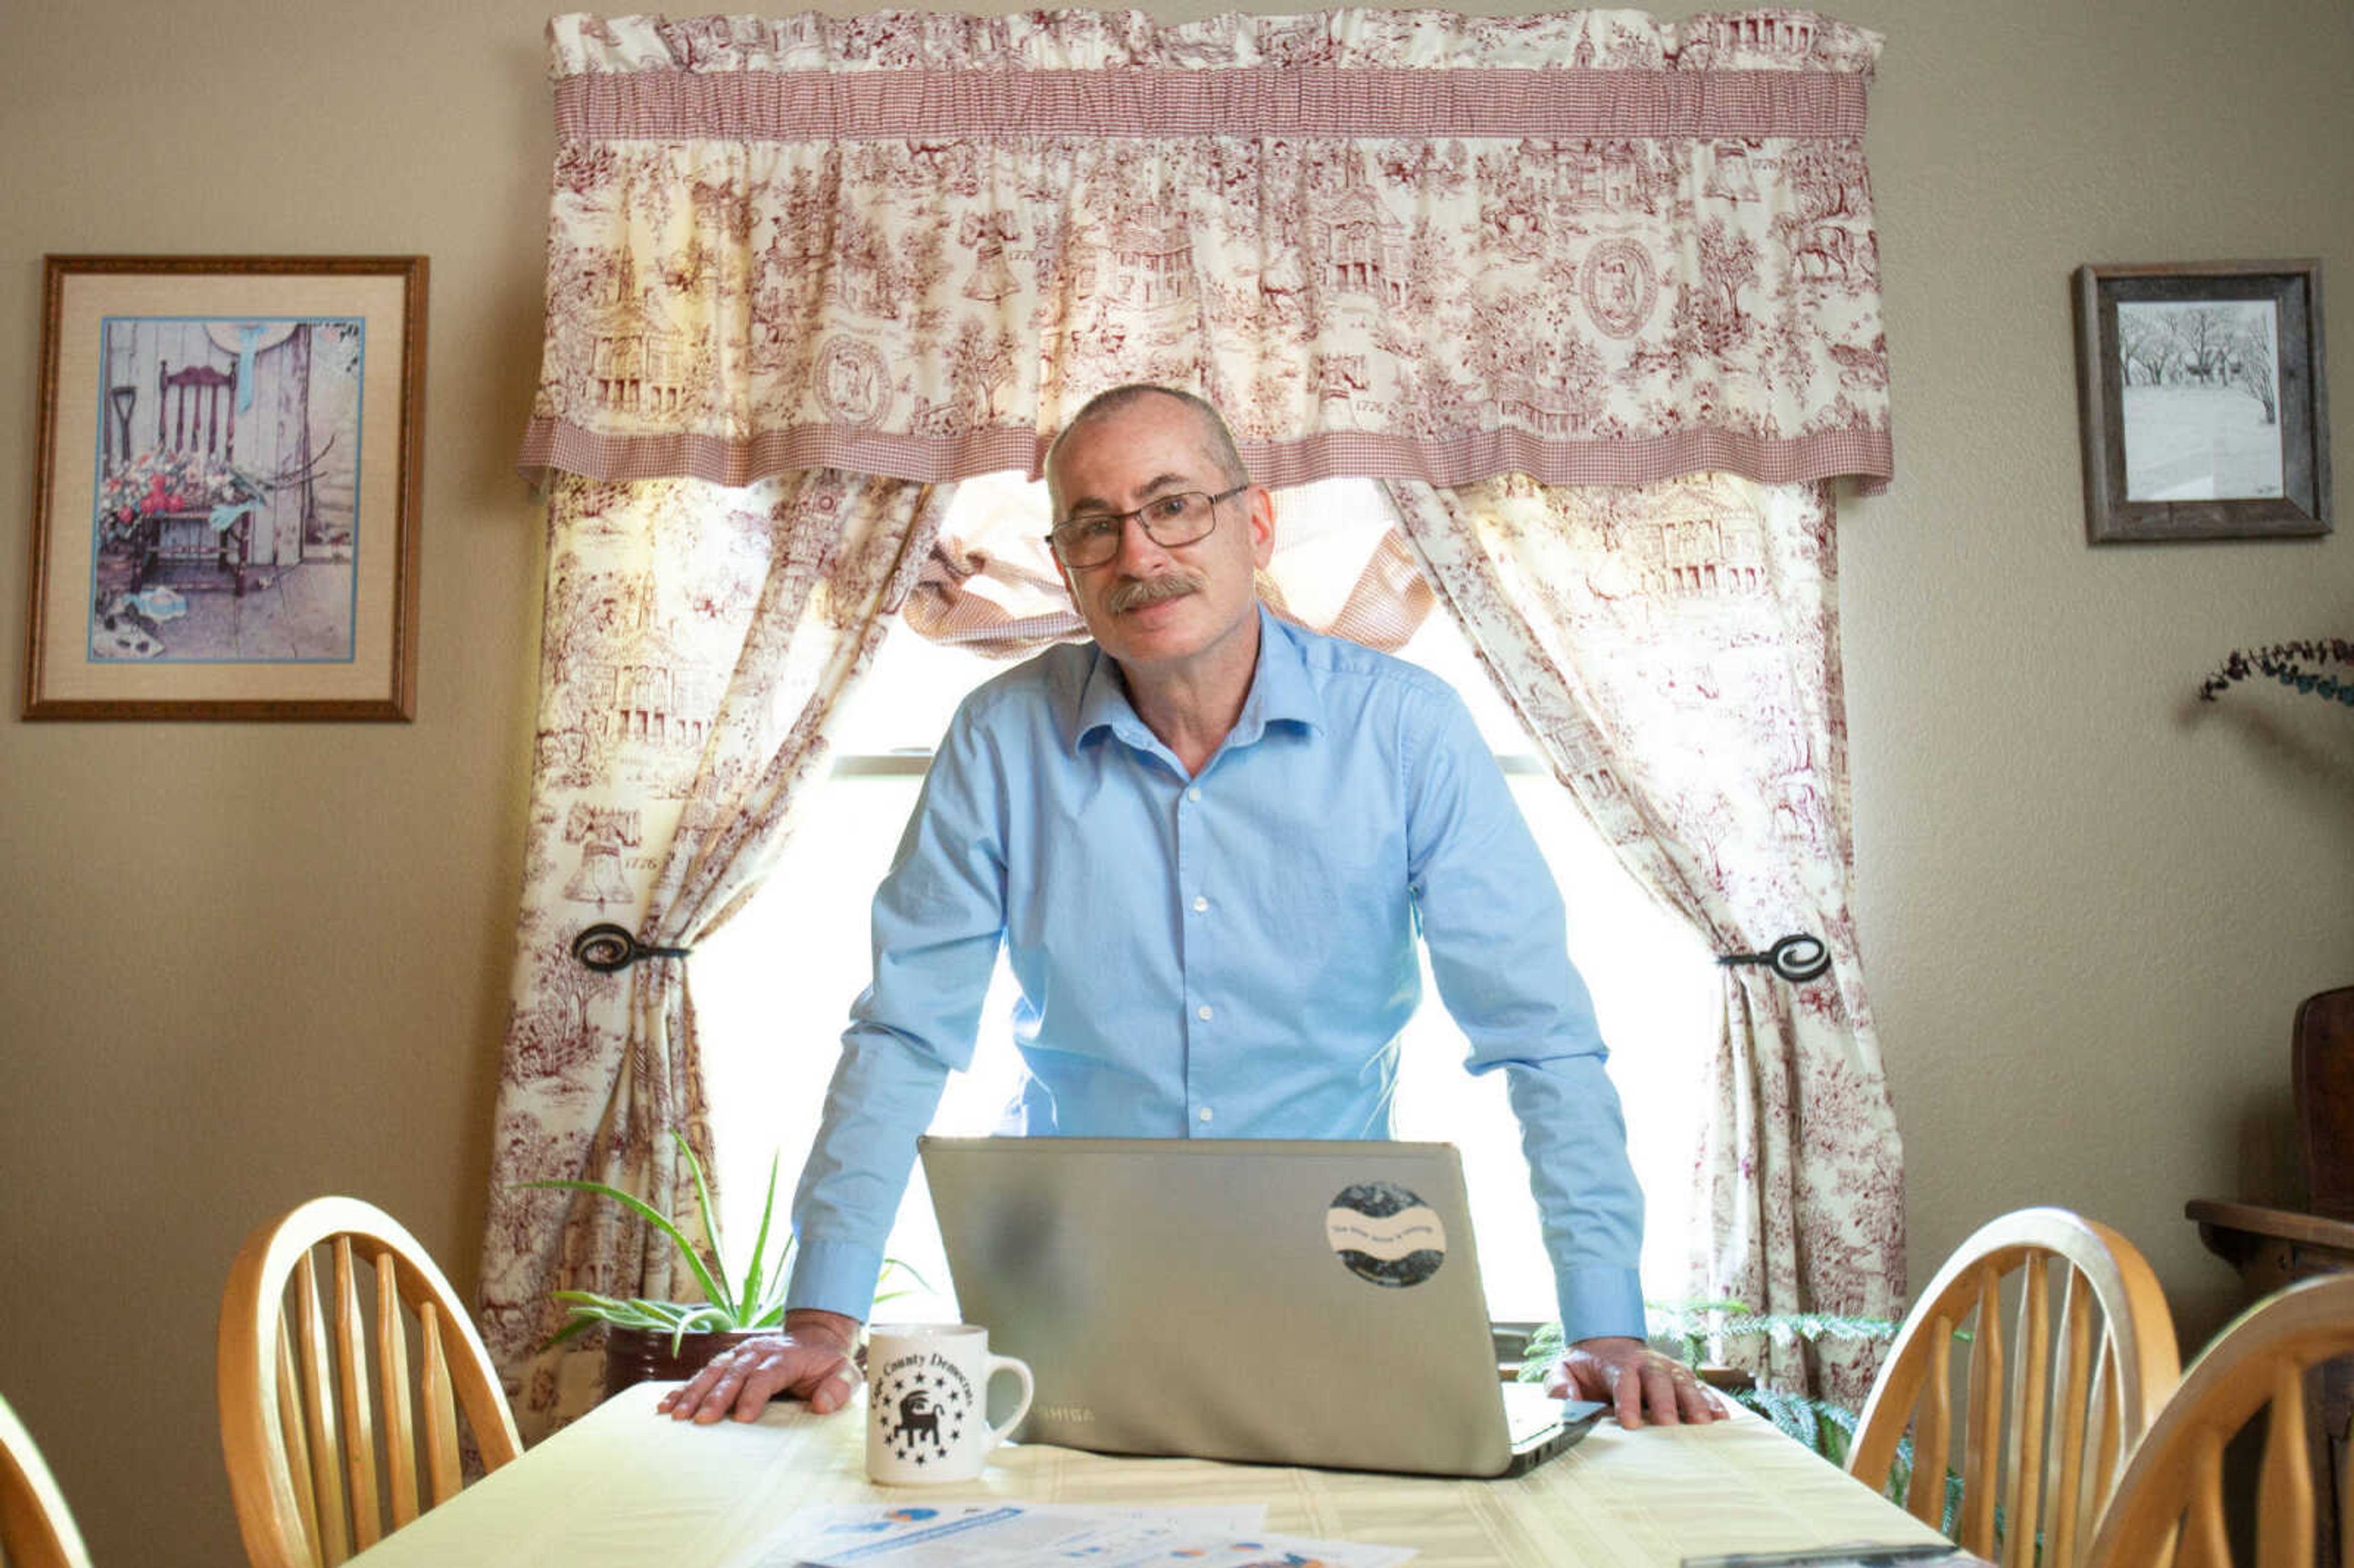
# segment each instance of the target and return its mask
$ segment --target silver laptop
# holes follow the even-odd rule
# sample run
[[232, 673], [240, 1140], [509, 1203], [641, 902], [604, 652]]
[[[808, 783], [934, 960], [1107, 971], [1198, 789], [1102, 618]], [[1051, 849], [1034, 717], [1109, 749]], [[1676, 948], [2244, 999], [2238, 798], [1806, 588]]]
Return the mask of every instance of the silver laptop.
[[919, 1146], [962, 1317], [990, 1329], [992, 1349], [1030, 1362], [1035, 1398], [1019, 1438], [1107, 1453], [1169, 1455], [1379, 1471], [1483, 1477], [1519, 1474], [1571, 1446], [1604, 1413], [1604, 1405], [1547, 1399], [1540, 1386], [1500, 1383], [1457, 1152], [1452, 1145], [1384, 1141], [925, 1138]]

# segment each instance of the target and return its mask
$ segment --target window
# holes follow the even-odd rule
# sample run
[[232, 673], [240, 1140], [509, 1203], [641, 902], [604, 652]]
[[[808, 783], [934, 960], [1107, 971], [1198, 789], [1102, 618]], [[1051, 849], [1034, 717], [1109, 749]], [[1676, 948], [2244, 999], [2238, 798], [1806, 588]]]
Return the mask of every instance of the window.
[[[924, 760], [963, 694], [1004, 666], [900, 630], [843, 721], [836, 772], [818, 791], [763, 892], [698, 954], [694, 982], [723, 1160], [723, 1226], [743, 1245], [754, 1233], [769, 1157], [779, 1154], [779, 1206], [786, 1202], [814, 1130], [849, 1005], [869, 979], [867, 906], [917, 795]], [[1553, 779], [1444, 610], [1434, 612], [1401, 654], [1437, 672], [1461, 691], [1499, 758], [1566, 898], [1572, 955], [1593, 991], [1647, 1201], [1646, 1295], [1672, 1298], [1683, 1294], [1685, 1221], [1703, 1054], [1715, 1033], [1721, 991], [1699, 938], [1633, 884]], [[1553, 1319], [1553, 1286], [1500, 1073], [1476, 1079], [1460, 1068], [1465, 1046], [1425, 972], [1426, 1001], [1403, 1041], [1396, 1133], [1403, 1138], [1450, 1140], [1461, 1147], [1491, 1315], [1500, 1319]], [[965, 1136], [992, 1132], [1019, 1080], [1019, 1060], [1005, 1030], [1014, 991], [1001, 963], [971, 1072], [952, 1076], [932, 1130]], [[1337, 481], [1280, 494], [1278, 537], [1387, 526], [1390, 508], [1370, 482]], [[917, 1175], [888, 1246], [944, 1295], [896, 1302], [893, 1314], [952, 1312], [928, 1194]], [[1032, 505], [1044, 530], [1043, 489], [996, 479], [963, 486], [958, 505]]]

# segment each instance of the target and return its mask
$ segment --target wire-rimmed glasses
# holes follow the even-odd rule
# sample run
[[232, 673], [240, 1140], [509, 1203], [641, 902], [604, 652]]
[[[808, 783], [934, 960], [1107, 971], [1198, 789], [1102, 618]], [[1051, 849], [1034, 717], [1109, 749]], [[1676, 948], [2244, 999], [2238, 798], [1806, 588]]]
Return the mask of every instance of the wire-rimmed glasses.
[[1135, 519], [1155, 544], [1165, 548], [1194, 543], [1211, 532], [1215, 523], [1216, 506], [1249, 487], [1247, 482], [1214, 495], [1192, 490], [1158, 496], [1129, 512], [1090, 511], [1072, 514], [1052, 529], [1047, 536], [1055, 556], [1067, 567], [1078, 569], [1101, 566], [1118, 554], [1128, 521]]

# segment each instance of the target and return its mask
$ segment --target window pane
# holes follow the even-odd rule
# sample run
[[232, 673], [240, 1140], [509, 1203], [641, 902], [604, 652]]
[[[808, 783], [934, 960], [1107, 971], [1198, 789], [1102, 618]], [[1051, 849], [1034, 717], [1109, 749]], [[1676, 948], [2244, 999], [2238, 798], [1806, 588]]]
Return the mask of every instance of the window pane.
[[[866, 695], [840, 715], [833, 737], [839, 756], [875, 756], [931, 751], [959, 703], [972, 687], [1016, 661], [990, 661], [964, 648], [938, 644], [909, 631], [902, 624], [885, 640], [865, 688]], [[1042, 538], [1046, 530], [1048, 506], [1044, 484], [1008, 471], [960, 482], [944, 532], [970, 537], [986, 528]], [[986, 594], [994, 591], [985, 577], [968, 583], [968, 591]], [[1037, 613], [1027, 604], [1007, 609], [1012, 615]], [[1039, 565], [1047, 564], [1041, 542]]]
[[[832, 778], [822, 786], [762, 893], [696, 953], [693, 982], [705, 1043], [715, 1134], [724, 1166], [721, 1224], [735, 1250], [748, 1247], [757, 1232], [769, 1159], [777, 1155], [779, 1226], [803, 1158], [812, 1142], [849, 1008], [872, 976], [867, 909], [920, 788], [917, 776], [851, 776]], [[1001, 960], [984, 1014], [973, 1070], [950, 1076], [932, 1132], [976, 1137], [994, 1131], [1020, 1078], [1020, 1063], [1007, 1033], [1014, 993], [1010, 972]], [[886, 1253], [906, 1261], [943, 1293], [938, 1300], [903, 1299], [893, 1309], [934, 1316], [953, 1312], [928, 1192], [919, 1176], [912, 1181]], [[958, 655], [977, 669], [983, 662]]]

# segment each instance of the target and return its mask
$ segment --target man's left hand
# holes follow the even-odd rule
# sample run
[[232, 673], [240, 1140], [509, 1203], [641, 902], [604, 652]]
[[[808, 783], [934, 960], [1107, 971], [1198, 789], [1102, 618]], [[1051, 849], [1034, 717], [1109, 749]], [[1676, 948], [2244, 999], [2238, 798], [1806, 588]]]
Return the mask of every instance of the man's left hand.
[[1724, 1418], [1727, 1413], [1714, 1393], [1683, 1363], [1649, 1349], [1644, 1341], [1632, 1338], [1605, 1337], [1576, 1341], [1547, 1375], [1545, 1392], [1556, 1398], [1573, 1397], [1611, 1404], [1622, 1427], [1638, 1429], [1648, 1422], [1664, 1425], [1709, 1423]]

